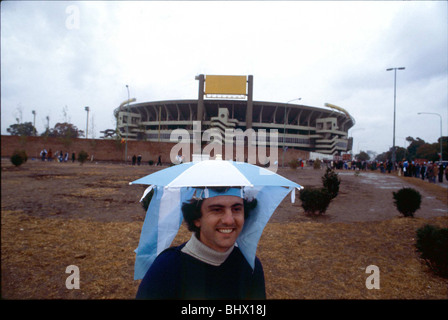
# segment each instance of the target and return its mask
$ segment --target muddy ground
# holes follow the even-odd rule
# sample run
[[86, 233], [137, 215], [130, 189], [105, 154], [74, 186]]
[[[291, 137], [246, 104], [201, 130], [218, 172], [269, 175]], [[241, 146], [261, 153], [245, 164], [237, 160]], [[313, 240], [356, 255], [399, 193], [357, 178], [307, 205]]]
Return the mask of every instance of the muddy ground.
[[[133, 280], [134, 250], [137, 246], [145, 214], [139, 202], [145, 187], [128, 183], [161, 168], [147, 165], [139, 166], [99, 163], [50, 163], [31, 160], [19, 168], [14, 167], [4, 158], [1, 164], [1, 253], [2, 299], [134, 299], [139, 282]], [[341, 182], [339, 195], [333, 200], [325, 214], [320, 217], [307, 216], [301, 207], [299, 197], [293, 205], [288, 197], [282, 202], [267, 225], [260, 241], [257, 253], [265, 268], [267, 299], [448, 299], [448, 280], [434, 275], [419, 257], [415, 249], [415, 231], [426, 223], [448, 227], [448, 208], [446, 183], [442, 186], [430, 184], [426, 181], [375, 172], [338, 171]], [[415, 187], [422, 195], [422, 205], [413, 218], [403, 218], [393, 205], [392, 192], [403, 187]], [[278, 173], [305, 186], [321, 186], [324, 170], [279, 168]], [[366, 267], [373, 264], [378, 266], [381, 273], [381, 289], [366, 289]], [[66, 269], [71, 264], [80, 268], [80, 289], [67, 289], [66, 281], [70, 274]], [[173, 244], [188, 240], [188, 233], [183, 226]]]

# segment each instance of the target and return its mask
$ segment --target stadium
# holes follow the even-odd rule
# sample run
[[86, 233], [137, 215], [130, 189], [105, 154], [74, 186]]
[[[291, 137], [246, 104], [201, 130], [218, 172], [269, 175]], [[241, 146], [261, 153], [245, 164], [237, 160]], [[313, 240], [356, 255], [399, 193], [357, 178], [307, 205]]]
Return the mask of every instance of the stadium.
[[[296, 104], [258, 101], [253, 100], [252, 88], [253, 76], [211, 76], [200, 75], [195, 77], [199, 82], [199, 92], [197, 100], [172, 100], [132, 103], [135, 99], [127, 100], [113, 111], [117, 121], [118, 134], [124, 139], [135, 140], [143, 140], [163, 143], [170, 142], [171, 132], [175, 129], [186, 129], [193, 138], [193, 122], [200, 121], [200, 127], [202, 132], [208, 129], [215, 129], [224, 135], [225, 131], [231, 129], [245, 131], [250, 128], [257, 132], [263, 128], [267, 133], [278, 130], [278, 139], [277, 144], [279, 148], [290, 148], [332, 156], [341, 155], [348, 152], [352, 149], [352, 138], [348, 138], [348, 130], [355, 125], [355, 121], [347, 111], [337, 106], [327, 103], [324, 108]], [[268, 138], [265, 145], [270, 143]]]

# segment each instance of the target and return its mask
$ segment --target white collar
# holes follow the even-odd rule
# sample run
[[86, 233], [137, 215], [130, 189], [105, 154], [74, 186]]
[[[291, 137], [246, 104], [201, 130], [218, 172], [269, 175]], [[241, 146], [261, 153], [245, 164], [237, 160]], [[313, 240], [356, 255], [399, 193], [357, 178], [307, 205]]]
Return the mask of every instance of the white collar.
[[207, 246], [197, 239], [194, 233], [193, 233], [189, 241], [184, 246], [181, 251], [201, 261], [214, 266], [218, 266], [222, 264], [227, 258], [233, 250], [234, 246], [225, 252], [219, 252], [212, 249]]

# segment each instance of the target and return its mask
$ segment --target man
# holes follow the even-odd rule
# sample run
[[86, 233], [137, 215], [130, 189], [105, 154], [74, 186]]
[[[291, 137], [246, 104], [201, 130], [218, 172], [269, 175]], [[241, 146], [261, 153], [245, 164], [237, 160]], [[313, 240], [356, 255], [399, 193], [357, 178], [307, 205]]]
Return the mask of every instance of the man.
[[189, 241], [177, 247], [167, 249], [158, 255], [141, 282], [137, 295], [138, 299], [266, 299], [263, 268], [257, 257], [253, 269], [235, 243], [250, 212], [256, 205], [256, 200], [249, 201], [245, 199], [241, 188], [229, 188], [207, 189], [196, 189], [192, 200], [182, 205], [182, 213], [189, 230], [193, 232]]

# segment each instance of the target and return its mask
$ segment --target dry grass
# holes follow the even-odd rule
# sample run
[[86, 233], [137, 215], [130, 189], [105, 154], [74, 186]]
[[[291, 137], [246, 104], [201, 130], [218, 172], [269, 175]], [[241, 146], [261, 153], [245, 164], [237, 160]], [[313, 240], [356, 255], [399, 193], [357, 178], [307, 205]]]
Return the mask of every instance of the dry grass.
[[[371, 223], [332, 224], [310, 223], [272, 223], [267, 225], [259, 244], [258, 255], [263, 263], [269, 299], [446, 299], [448, 295], [448, 280], [435, 276], [419, 258], [415, 248], [415, 230], [429, 221], [422, 219], [397, 218], [389, 221]], [[2, 211], [2, 277], [9, 280], [2, 283], [2, 297], [10, 299], [133, 299], [139, 283], [133, 280], [134, 249], [140, 233], [141, 223], [133, 222], [111, 222], [107, 223], [83, 220], [44, 219], [31, 217], [20, 212]], [[80, 268], [81, 290], [67, 290], [65, 286], [66, 275], [65, 270], [68, 265], [76, 265]], [[377, 265], [380, 270], [380, 290], [368, 290], [364, 284], [369, 275], [365, 271], [368, 265]], [[188, 240], [190, 234], [183, 226], [173, 244], [178, 244]], [[431, 223], [441, 226], [448, 226], [448, 217], [432, 218]]]
[[[260, 242], [258, 254], [264, 265], [267, 287], [268, 297], [272, 299], [446, 299], [448, 295], [448, 280], [433, 275], [419, 259], [415, 249], [415, 230], [429, 221], [421, 219], [413, 219], [397, 218], [389, 221], [345, 224], [340, 223], [330, 224], [310, 223], [268, 224]], [[368, 275], [365, 268], [370, 265], [377, 265], [380, 271], [380, 290], [368, 290], [365, 285]], [[435, 218], [431, 222], [438, 225], [448, 225], [448, 218]]]
[[[2, 267], [2, 297], [8, 299], [132, 299], [135, 295], [138, 286], [137, 282], [133, 280], [134, 250], [139, 237], [141, 227], [140, 223], [118, 222], [111, 222], [105, 223], [80, 219], [76, 220], [46, 219], [32, 217], [16, 211], [2, 211], [2, 232], [1, 237]], [[65, 285], [65, 280], [70, 275], [65, 272], [68, 265], [75, 265], [79, 267], [80, 273], [80, 290], [68, 290]]]

